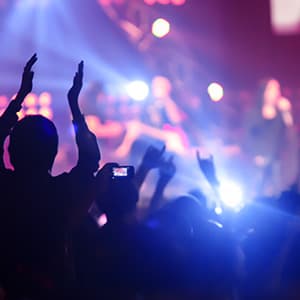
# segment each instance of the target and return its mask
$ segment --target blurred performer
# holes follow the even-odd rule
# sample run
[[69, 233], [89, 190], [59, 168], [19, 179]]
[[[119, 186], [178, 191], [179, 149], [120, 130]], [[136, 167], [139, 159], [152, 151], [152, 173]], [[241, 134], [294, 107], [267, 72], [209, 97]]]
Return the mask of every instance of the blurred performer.
[[150, 123], [156, 127], [160, 128], [166, 123], [174, 125], [178, 125], [181, 123], [182, 119], [181, 113], [178, 107], [171, 97], [172, 87], [171, 83], [166, 77], [160, 76], [155, 76], [152, 81], [152, 91], [153, 101], [151, 105], [149, 105], [148, 111]]
[[267, 195], [277, 195], [284, 190], [292, 186], [296, 181], [298, 170], [298, 143], [292, 113], [292, 106], [289, 99], [282, 97], [280, 83], [274, 79], [269, 79], [263, 83], [260, 91], [256, 107], [249, 115], [246, 126], [247, 134], [245, 143], [247, 152], [250, 156], [259, 172], [259, 176], [255, 179], [258, 181], [259, 193]]
[[152, 80], [152, 96], [151, 103], [146, 110], [146, 115], [141, 118], [126, 122], [126, 134], [122, 143], [118, 148], [115, 153], [120, 158], [128, 155], [134, 142], [142, 136], [151, 138], [163, 142], [166, 146], [167, 150], [179, 154], [185, 154], [188, 146], [188, 140], [184, 131], [181, 129], [182, 115], [181, 111], [171, 97], [171, 93], [172, 87], [170, 82], [166, 77], [158, 76]]
[[185, 116], [182, 110], [178, 106], [172, 97], [172, 85], [169, 79], [165, 77], [161, 76], [155, 76], [152, 81], [152, 103], [148, 107], [148, 121], [152, 126], [163, 130], [167, 135], [170, 134], [170, 139], [166, 140], [167, 149], [169, 143], [169, 148], [178, 153], [183, 154], [189, 146], [189, 142], [186, 134], [182, 128], [183, 122]]
[[116, 120], [118, 113], [116, 110], [115, 103], [114, 99], [106, 94], [102, 83], [95, 81], [96, 82], [91, 82], [80, 100], [81, 100], [82, 109], [85, 116], [88, 124], [95, 134], [97, 138], [102, 140], [105, 144], [104, 146], [114, 147], [119, 144], [122, 139], [124, 132], [124, 128], [120, 122]]

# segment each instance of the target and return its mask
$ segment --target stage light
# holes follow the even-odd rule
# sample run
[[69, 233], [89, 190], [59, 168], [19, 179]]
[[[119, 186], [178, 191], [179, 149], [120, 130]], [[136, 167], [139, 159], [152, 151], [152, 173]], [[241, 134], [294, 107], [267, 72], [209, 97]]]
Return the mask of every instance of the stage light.
[[208, 86], [208, 93], [212, 101], [217, 102], [218, 102], [223, 99], [224, 94], [224, 90], [222, 86], [218, 83], [214, 82]]
[[154, 36], [158, 38], [162, 38], [166, 36], [170, 31], [170, 23], [166, 20], [162, 18], [158, 18], [160, 19], [155, 20], [152, 25], [152, 33]]
[[50, 105], [52, 101], [51, 94], [47, 92], [44, 92], [40, 94], [39, 98], [39, 102], [40, 106], [50, 106]]
[[216, 216], [217, 215], [221, 215], [223, 212], [222, 208], [219, 206], [218, 205], [215, 209]]
[[32, 93], [31, 93], [27, 95], [24, 101], [24, 105], [29, 108], [29, 107], [33, 107], [36, 106], [38, 99], [36, 95]]
[[171, 1], [173, 5], [178, 5], [176, 6], [184, 5], [186, 1], [187, 0], [173, 0]]
[[221, 184], [219, 189], [220, 197], [223, 203], [230, 208], [231, 208], [238, 211], [239, 210], [243, 207], [243, 190], [240, 185], [232, 181], [223, 181]]
[[136, 101], [142, 101], [146, 99], [148, 97], [149, 93], [149, 87], [145, 82], [141, 81], [134, 81], [130, 83], [129, 83], [127, 87], [126, 86], [127, 93], [129, 97]]

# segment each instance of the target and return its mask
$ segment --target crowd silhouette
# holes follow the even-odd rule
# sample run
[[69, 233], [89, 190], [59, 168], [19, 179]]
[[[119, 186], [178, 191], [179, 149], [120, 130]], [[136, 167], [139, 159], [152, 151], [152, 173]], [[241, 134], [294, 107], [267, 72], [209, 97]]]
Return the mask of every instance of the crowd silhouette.
[[[77, 163], [71, 171], [54, 177], [51, 172], [58, 147], [58, 133], [52, 121], [40, 115], [29, 115], [18, 121], [18, 113], [26, 96], [32, 91], [34, 74], [32, 69], [38, 58], [35, 53], [25, 65], [20, 89], [3, 114], [0, 119], [1, 158], [0, 163], [0, 296], [0, 300], [83, 299], [201, 299], [209, 300], [222, 299], [299, 299], [300, 295], [300, 250], [299, 196], [296, 184], [277, 198], [260, 197], [247, 205], [238, 213], [234, 213], [222, 205], [219, 193], [219, 183], [213, 157], [203, 158], [198, 151], [194, 159], [213, 191], [215, 200], [211, 202], [198, 187], [184, 195], [178, 194], [175, 199], [166, 199], [164, 190], [177, 171], [174, 157], [166, 152], [166, 147], [158, 148], [149, 145], [135, 173], [131, 167], [108, 163], [99, 169], [101, 156], [96, 137], [89, 129], [79, 107], [78, 100], [83, 82], [84, 63], [80, 62], [67, 96], [73, 123], [78, 153]], [[148, 174], [154, 169], [158, 170], [158, 180], [147, 209], [138, 209], [139, 195]], [[3, 158], [5, 141], [9, 137], [8, 151], [13, 170], [6, 168]], [[217, 214], [215, 207], [222, 208], [223, 214]], [[101, 225], [99, 220], [105, 216], [106, 220]], [[115, 169], [121, 173], [113, 174]]]

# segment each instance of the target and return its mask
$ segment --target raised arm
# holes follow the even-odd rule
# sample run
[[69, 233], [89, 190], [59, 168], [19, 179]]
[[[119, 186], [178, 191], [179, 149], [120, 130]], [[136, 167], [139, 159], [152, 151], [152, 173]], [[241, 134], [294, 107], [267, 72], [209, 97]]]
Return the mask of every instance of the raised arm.
[[82, 88], [83, 82], [83, 71], [84, 65], [83, 61], [78, 65], [78, 69], [74, 77], [72, 86], [68, 93], [68, 99], [70, 110], [71, 110], [76, 137], [76, 141], [78, 148], [78, 155], [79, 155], [77, 164], [76, 169], [82, 171], [86, 174], [91, 174], [98, 170], [99, 163], [100, 157], [100, 153], [95, 135], [89, 130], [84, 117], [81, 112], [79, 107], [78, 100], [80, 92]]
[[199, 167], [205, 177], [210, 185], [215, 191], [219, 186], [219, 182], [216, 175], [215, 166], [214, 161], [212, 156], [211, 156], [208, 158], [201, 158], [199, 151], [197, 151], [196, 154], [197, 159]]
[[167, 160], [162, 162], [159, 167], [159, 178], [153, 195], [150, 201], [150, 211], [152, 211], [158, 209], [161, 205], [163, 201], [163, 195], [166, 187], [170, 181], [174, 176], [176, 173], [176, 167], [173, 160], [175, 158], [172, 156]]
[[17, 112], [21, 111], [23, 101], [26, 97], [32, 90], [33, 84], [32, 84], [34, 73], [32, 70], [33, 65], [37, 62], [37, 56], [38, 55], [34, 54], [25, 65], [22, 77], [21, 85], [16, 97], [10, 102], [7, 108], [3, 114], [0, 118], [0, 169], [3, 170], [5, 169], [3, 158], [4, 148], [4, 143], [12, 128], [18, 120]]
[[196, 151], [196, 157], [198, 162], [199, 168], [210, 185], [215, 195], [217, 203], [215, 204], [220, 205], [222, 205], [219, 189], [220, 185], [220, 183], [218, 179], [216, 174], [216, 170], [214, 160], [212, 155], [211, 154], [209, 158], [202, 158], [199, 152], [200, 151]]
[[158, 168], [162, 162], [162, 158], [165, 152], [166, 147], [165, 146], [160, 150], [152, 146], [149, 146], [146, 151], [141, 163], [137, 170], [135, 177], [135, 183], [138, 190], [140, 189], [149, 171], [155, 168]]

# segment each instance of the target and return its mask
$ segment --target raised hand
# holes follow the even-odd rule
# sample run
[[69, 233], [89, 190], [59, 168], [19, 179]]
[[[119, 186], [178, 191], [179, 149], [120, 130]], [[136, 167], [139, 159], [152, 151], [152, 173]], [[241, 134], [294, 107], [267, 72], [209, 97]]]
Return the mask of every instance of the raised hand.
[[81, 116], [81, 113], [79, 108], [78, 101], [79, 95], [83, 85], [83, 75], [84, 63], [85, 62], [81, 61], [78, 66], [77, 72], [76, 73], [73, 79], [73, 84], [68, 93], [68, 99], [72, 114], [74, 119]]
[[28, 61], [25, 66], [23, 72], [21, 85], [19, 91], [18, 91], [16, 99], [18, 103], [18, 105], [21, 105], [26, 96], [32, 91], [33, 83], [34, 72], [32, 70], [33, 65], [35, 64], [38, 59], [37, 56], [37, 54], [34, 54]]
[[76, 73], [73, 79], [73, 84], [71, 88], [68, 93], [68, 97], [69, 101], [74, 101], [78, 100], [79, 95], [82, 88], [83, 82], [83, 74], [84, 62], [82, 61], [78, 64], [78, 68]]
[[217, 180], [214, 162], [213, 157], [211, 156], [208, 158], [201, 158], [199, 151], [196, 151], [196, 155], [199, 167], [203, 174], [206, 178], [210, 184], [214, 186], [219, 185], [219, 181]]
[[32, 90], [32, 84], [34, 73], [31, 69], [37, 60], [37, 56], [35, 53], [29, 60], [26, 64], [23, 72], [21, 85], [16, 97], [16, 98], [11, 101], [1, 117], [1, 140], [5, 139], [5, 137], [9, 134], [9, 130], [15, 125], [18, 120], [17, 112], [21, 110], [22, 106], [21, 106], [25, 98]]
[[142, 161], [142, 165], [148, 169], [150, 170], [151, 169], [157, 168], [162, 164], [163, 160], [162, 158], [165, 152], [166, 148], [165, 144], [161, 149], [158, 149], [152, 146], [149, 146], [147, 149]]
[[107, 193], [108, 193], [111, 187], [112, 177], [112, 168], [120, 166], [116, 163], [106, 163], [98, 172], [96, 176], [95, 185], [97, 203], [100, 207], [101, 209], [101, 205], [103, 205], [107, 197]]
[[150, 201], [150, 205], [149, 206], [150, 210], [154, 210], [158, 208], [159, 208], [163, 201], [163, 197], [164, 191], [166, 187], [169, 182], [174, 176], [176, 172], [176, 167], [173, 161], [174, 157], [173, 156], [168, 159], [169, 160], [162, 161], [159, 167], [159, 178], [153, 195]]
[[174, 157], [172, 156], [167, 160], [162, 162], [159, 168], [159, 183], [165, 185], [173, 178], [176, 173], [176, 167], [174, 163]]

